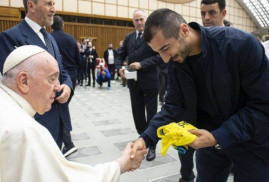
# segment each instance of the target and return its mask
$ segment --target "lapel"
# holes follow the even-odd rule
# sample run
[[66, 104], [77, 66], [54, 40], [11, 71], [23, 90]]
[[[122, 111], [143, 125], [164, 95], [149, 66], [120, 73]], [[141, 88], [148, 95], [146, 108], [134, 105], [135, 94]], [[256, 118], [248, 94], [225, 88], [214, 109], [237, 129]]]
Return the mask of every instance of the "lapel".
[[[24, 19], [21, 24], [22, 25], [21, 28], [22, 34], [25, 38], [25, 40], [26, 44], [31, 45], [36, 45], [48, 51], [47, 47], [45, 45], [41, 39], [40, 38], [26, 22]], [[57, 57], [56, 54], [56, 42], [55, 42], [50, 34], [47, 35], [50, 37], [50, 38], [52, 42], [53, 50], [54, 48], [55, 57]]]
[[23, 20], [21, 26], [22, 24], [21, 28], [22, 34], [25, 38], [25, 42], [29, 45], [36, 45], [41, 47], [46, 50], [47, 50], [46, 46], [45, 45], [39, 37], [26, 22], [27, 21]]

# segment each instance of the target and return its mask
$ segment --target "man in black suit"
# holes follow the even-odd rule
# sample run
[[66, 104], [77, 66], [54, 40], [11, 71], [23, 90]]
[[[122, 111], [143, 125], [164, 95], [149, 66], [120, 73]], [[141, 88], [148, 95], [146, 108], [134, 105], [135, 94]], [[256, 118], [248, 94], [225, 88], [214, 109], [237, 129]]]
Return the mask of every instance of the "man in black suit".
[[104, 51], [104, 57], [106, 64], [107, 62], [109, 73], [110, 71], [111, 76], [111, 80], [114, 80], [115, 76], [115, 61], [117, 53], [117, 52], [114, 48], [113, 50], [113, 45], [112, 43], [108, 43], [108, 49]]
[[[55, 39], [59, 48], [62, 58], [63, 65], [64, 67], [67, 71], [70, 77], [73, 84], [73, 88], [75, 89], [77, 74], [77, 72], [81, 62], [79, 50], [77, 46], [77, 44], [74, 38], [68, 34], [64, 33], [63, 29], [64, 25], [64, 23], [63, 19], [59, 16], [54, 16], [54, 21], [52, 27], [53, 31], [51, 34]], [[74, 145], [72, 141], [69, 128], [67, 128], [63, 127], [63, 142], [65, 147], [63, 149], [63, 153], [66, 157], [71, 154], [75, 152], [77, 149]], [[72, 97], [70, 97], [68, 101], [68, 103], [70, 102]]]
[[54, 0], [23, 0], [24, 5], [26, 14], [25, 18], [22, 22], [8, 30], [1, 33], [0, 36], [0, 48], [1, 52], [0, 57], [0, 69], [2, 73], [4, 63], [7, 56], [17, 47], [24, 45], [36, 45], [46, 50], [57, 60], [59, 67], [60, 74], [59, 79], [61, 90], [61, 92], [57, 92], [55, 101], [53, 102], [51, 110], [42, 115], [36, 114], [35, 119], [41, 124], [47, 128], [53, 137], [60, 149], [62, 145], [63, 135], [63, 127], [67, 128], [71, 128], [71, 123], [68, 105], [67, 102], [69, 98], [73, 93], [73, 86], [70, 77], [65, 69], [62, 64], [62, 59], [56, 42], [52, 36], [43, 28], [46, 26], [51, 26], [53, 23], [53, 17], [56, 11], [55, 8], [55, 4]]
[[88, 45], [86, 50], [87, 64], [87, 68], [88, 82], [87, 86], [91, 86], [91, 76], [92, 74], [93, 86], [94, 88], [95, 86], [95, 79], [96, 81], [95, 72], [96, 62], [96, 58], [98, 58], [98, 56], [97, 51], [93, 48], [92, 43], [93, 42], [88, 42]]
[[86, 67], [87, 61], [86, 53], [87, 47], [87, 39], [83, 39], [83, 41], [82, 42], [79, 50], [81, 55], [81, 64], [79, 70], [79, 81], [78, 81], [81, 87], [82, 85], [83, 87], [83, 82], [84, 78], [86, 81], [86, 71], [87, 65]]
[[[116, 68], [121, 68], [122, 64], [128, 55], [128, 64], [131, 70], [137, 70], [137, 81], [132, 79], [128, 80], [128, 87], [130, 92], [132, 109], [133, 116], [136, 128], [138, 133], [141, 134], [147, 127], [148, 123], [153, 117], [157, 112], [157, 102], [159, 82], [158, 75], [158, 69], [157, 65], [162, 62], [162, 60], [158, 53], [154, 52], [149, 46], [143, 39], [144, 26], [146, 19], [146, 15], [144, 11], [140, 10], [136, 10], [133, 15], [133, 21], [136, 31], [131, 33], [126, 36], [122, 46], [119, 50], [116, 60]], [[149, 161], [154, 160], [155, 156], [155, 151], [156, 145], [149, 149], [146, 159]], [[122, 77], [125, 77], [124, 73], [124, 69], [120, 69], [120, 73]]]

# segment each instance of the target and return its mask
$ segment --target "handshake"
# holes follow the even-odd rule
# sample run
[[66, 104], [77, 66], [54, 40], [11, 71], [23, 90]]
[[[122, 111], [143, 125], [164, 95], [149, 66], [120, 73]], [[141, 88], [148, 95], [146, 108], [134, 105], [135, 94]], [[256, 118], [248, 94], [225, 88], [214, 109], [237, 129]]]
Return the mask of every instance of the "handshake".
[[128, 143], [121, 155], [116, 161], [119, 164], [121, 173], [122, 174], [128, 171], [133, 171], [140, 167], [141, 164], [145, 154], [146, 154], [146, 146], [144, 140], [141, 138], [139, 138], [136, 142], [132, 143]]

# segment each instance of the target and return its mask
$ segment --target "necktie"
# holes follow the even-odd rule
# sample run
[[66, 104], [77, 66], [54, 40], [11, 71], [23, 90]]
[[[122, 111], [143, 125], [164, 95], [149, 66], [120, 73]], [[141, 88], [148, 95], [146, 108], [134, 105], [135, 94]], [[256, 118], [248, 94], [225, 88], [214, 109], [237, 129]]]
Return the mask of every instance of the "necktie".
[[138, 41], [141, 37], [142, 33], [143, 32], [139, 32], [137, 38]]
[[135, 46], [141, 45], [139, 44], [142, 39], [141, 38], [142, 32], [139, 32], [135, 42]]
[[49, 53], [54, 57], [55, 57], [54, 53], [54, 49], [53, 48], [52, 43], [48, 35], [48, 32], [44, 29], [46, 28], [41, 28], [40, 31], [44, 37], [44, 38], [46, 45], [47, 48]]

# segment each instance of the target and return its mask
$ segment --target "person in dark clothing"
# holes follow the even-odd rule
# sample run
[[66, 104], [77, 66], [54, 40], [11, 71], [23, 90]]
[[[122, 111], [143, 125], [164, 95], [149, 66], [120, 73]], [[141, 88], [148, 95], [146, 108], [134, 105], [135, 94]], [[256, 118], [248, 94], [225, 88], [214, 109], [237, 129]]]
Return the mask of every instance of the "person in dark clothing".
[[88, 82], [87, 86], [91, 86], [91, 80], [92, 78], [93, 87], [95, 87], [95, 74], [96, 62], [96, 58], [98, 58], [98, 56], [97, 51], [93, 48], [92, 43], [93, 42], [88, 42], [88, 45], [86, 51], [87, 62], [86, 65], [87, 63], [87, 68], [86, 68], [87, 70]]
[[[119, 49], [116, 60], [116, 68], [119, 69], [120, 73], [123, 78], [125, 77], [124, 73], [124, 69], [122, 69], [122, 65], [128, 55], [128, 64], [130, 69], [137, 71], [137, 82], [133, 79], [129, 79], [127, 83], [130, 93], [132, 109], [133, 116], [136, 128], [138, 133], [141, 134], [147, 127], [148, 123], [157, 112], [157, 101], [159, 84], [158, 73], [158, 69], [157, 65], [162, 61], [159, 55], [151, 49], [147, 43], [143, 40], [143, 36], [144, 26], [146, 19], [146, 15], [144, 11], [140, 10], [136, 10], [133, 15], [133, 21], [136, 31], [131, 33], [126, 36], [122, 47]], [[155, 159], [155, 146], [151, 146], [149, 150], [148, 154], [146, 158], [149, 162]]]
[[83, 39], [83, 40], [80, 47], [79, 51], [81, 56], [81, 65], [79, 69], [79, 82], [80, 86], [83, 86], [83, 82], [84, 78], [86, 81], [87, 75], [87, 57], [86, 53], [87, 49], [87, 39]]
[[236, 182], [255, 181], [269, 181], [269, 94], [269, 62], [262, 46], [253, 35], [231, 27], [213, 27], [205, 28], [194, 22], [187, 24], [181, 15], [169, 9], [160, 9], [155, 11], [149, 16], [145, 28], [145, 41], [149, 43], [153, 50], [158, 51], [165, 63], [169, 61], [168, 74], [168, 89], [162, 109], [150, 122], [148, 127], [134, 144], [133, 153], [137, 150], [153, 145], [159, 140], [156, 133], [157, 128], [173, 121], [184, 120], [197, 126], [199, 130], [190, 130], [190, 132], [198, 137], [188, 145], [196, 150], [197, 182], [226, 182], [232, 165], [234, 169], [234, 178]]
[[[81, 62], [79, 50], [77, 46], [77, 44], [75, 40], [71, 35], [67, 34], [63, 31], [64, 23], [62, 17], [58, 16], [54, 16], [53, 21], [52, 27], [53, 31], [51, 34], [55, 39], [59, 48], [62, 58], [62, 62], [64, 67], [67, 71], [72, 81], [73, 86], [73, 90], [75, 90], [77, 75], [77, 71], [79, 67]], [[77, 149], [74, 145], [71, 138], [70, 130], [67, 128], [63, 127], [63, 140], [64, 146], [63, 151], [62, 151], [65, 157], [66, 157], [78, 150]], [[68, 103], [72, 100], [72, 96], [68, 99]]]
[[117, 52], [117, 50], [113, 49], [113, 45], [112, 43], [108, 43], [108, 49], [104, 51], [104, 57], [106, 64], [107, 62], [109, 73], [110, 71], [111, 79], [112, 80], [114, 80], [115, 74], [115, 63]]

